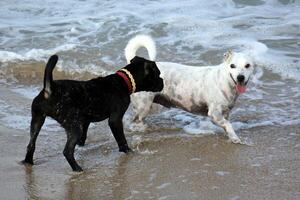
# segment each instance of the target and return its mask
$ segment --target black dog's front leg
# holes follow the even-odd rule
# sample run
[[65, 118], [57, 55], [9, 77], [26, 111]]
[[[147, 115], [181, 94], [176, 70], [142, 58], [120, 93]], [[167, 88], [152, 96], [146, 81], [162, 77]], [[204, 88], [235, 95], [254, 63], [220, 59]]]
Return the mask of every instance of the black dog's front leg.
[[113, 134], [114, 137], [118, 144], [119, 150], [121, 152], [127, 153], [132, 151], [128, 146], [127, 141], [125, 137], [123, 129], [122, 116], [110, 116], [109, 121], [109, 125]]

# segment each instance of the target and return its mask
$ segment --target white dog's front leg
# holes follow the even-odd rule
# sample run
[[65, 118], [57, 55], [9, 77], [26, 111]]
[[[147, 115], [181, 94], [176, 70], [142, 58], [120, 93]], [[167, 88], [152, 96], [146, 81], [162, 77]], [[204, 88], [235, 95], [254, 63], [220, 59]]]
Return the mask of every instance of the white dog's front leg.
[[155, 95], [154, 93], [146, 92], [139, 92], [141, 93], [136, 93], [131, 95], [131, 101], [133, 108], [134, 116], [133, 121], [138, 122], [142, 122], [145, 117], [147, 116], [150, 111]]
[[139, 92], [131, 95], [131, 103], [132, 109], [127, 119], [128, 119], [129, 124], [126, 124], [126, 129], [128, 129], [132, 131], [144, 132], [148, 127], [148, 125], [144, 123], [144, 119], [150, 111], [151, 107], [154, 97], [155, 93]]
[[222, 114], [222, 113], [221, 109], [209, 109], [208, 116], [211, 117], [212, 121], [216, 124], [223, 128], [227, 134], [231, 142], [232, 141], [234, 143], [242, 143], [240, 139], [236, 134], [230, 122], [227, 120], [225, 118]]

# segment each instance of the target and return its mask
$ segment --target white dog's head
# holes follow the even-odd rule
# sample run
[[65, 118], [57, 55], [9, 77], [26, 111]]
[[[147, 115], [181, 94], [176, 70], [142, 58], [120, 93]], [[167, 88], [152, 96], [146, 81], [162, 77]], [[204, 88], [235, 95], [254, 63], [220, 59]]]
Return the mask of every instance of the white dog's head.
[[246, 91], [246, 87], [251, 75], [253, 74], [254, 70], [254, 65], [252, 61], [249, 57], [242, 53], [238, 53], [230, 51], [228, 51], [228, 52], [224, 54], [224, 62], [226, 70], [228, 73], [229, 78], [231, 83], [235, 88], [238, 94], [243, 93]]

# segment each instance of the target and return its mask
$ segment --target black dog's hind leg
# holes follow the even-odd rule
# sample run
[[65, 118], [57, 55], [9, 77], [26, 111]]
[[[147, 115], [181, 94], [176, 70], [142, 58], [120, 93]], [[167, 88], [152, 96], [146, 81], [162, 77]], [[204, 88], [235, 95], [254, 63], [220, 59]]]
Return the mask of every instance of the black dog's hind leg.
[[74, 153], [75, 147], [77, 143], [79, 138], [80, 138], [81, 134], [80, 128], [77, 126], [75, 127], [70, 128], [72, 129], [67, 129], [67, 140], [63, 153], [65, 157], [70, 165], [72, 167], [73, 171], [83, 171], [82, 169], [77, 163], [74, 157]]
[[27, 151], [26, 155], [25, 160], [21, 161], [24, 163], [33, 164], [33, 155], [35, 150], [36, 140], [40, 131], [42, 126], [44, 123], [46, 117], [43, 113], [32, 111], [32, 117], [30, 131], [30, 139], [29, 143], [27, 147]]
[[89, 122], [85, 122], [87, 123], [83, 123], [82, 127], [82, 131], [81, 136], [78, 141], [77, 144], [80, 146], [84, 146], [85, 144], [85, 140], [86, 142], [88, 128], [90, 124]]
[[109, 125], [113, 134], [114, 137], [118, 144], [119, 150], [121, 152], [127, 153], [132, 151], [128, 146], [127, 141], [124, 134], [123, 127], [122, 119], [123, 115], [120, 116], [115, 114], [114, 116], [114, 114], [110, 116], [108, 122], [109, 120]]

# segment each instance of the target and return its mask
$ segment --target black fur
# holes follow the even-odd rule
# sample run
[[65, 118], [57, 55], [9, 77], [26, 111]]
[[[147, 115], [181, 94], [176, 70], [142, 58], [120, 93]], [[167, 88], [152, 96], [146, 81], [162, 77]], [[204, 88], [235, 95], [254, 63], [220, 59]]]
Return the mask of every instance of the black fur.
[[[50, 58], [46, 66], [44, 78], [44, 88], [33, 101], [32, 106], [32, 116], [30, 132], [30, 141], [27, 147], [27, 153], [23, 163], [33, 164], [33, 156], [35, 149], [35, 145], [37, 137], [47, 115], [59, 122], [66, 131], [67, 135], [67, 141], [63, 153], [70, 165], [74, 171], [82, 171], [82, 169], [77, 163], [74, 158], [74, 154], [75, 144], [84, 145], [87, 135], [87, 131], [90, 123], [101, 121], [108, 118], [109, 125], [119, 147], [119, 151], [126, 153], [130, 151], [123, 130], [122, 118], [130, 103], [130, 97], [129, 90], [123, 78], [116, 74], [112, 74], [105, 77], [100, 77], [87, 81], [59, 80], [53, 81], [52, 76], [52, 72], [57, 62], [58, 58], [55, 54]], [[152, 91], [154, 92], [163, 90], [163, 80], [159, 77], [160, 72], [155, 63], [140, 57], [136, 57], [132, 59], [130, 64], [125, 67], [132, 75], [136, 83], [136, 92], [141, 91]]]

